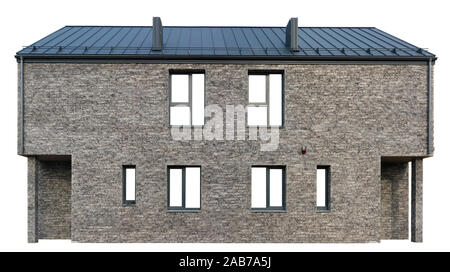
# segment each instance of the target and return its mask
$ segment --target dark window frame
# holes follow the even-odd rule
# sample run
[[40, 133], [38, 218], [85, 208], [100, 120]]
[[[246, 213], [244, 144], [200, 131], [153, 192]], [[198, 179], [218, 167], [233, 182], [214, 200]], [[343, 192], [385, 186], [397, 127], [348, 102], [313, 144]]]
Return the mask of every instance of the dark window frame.
[[[170, 128], [175, 127], [194, 127], [203, 128], [205, 124], [206, 119], [204, 115], [203, 121], [203, 125], [192, 125], [192, 117], [193, 113], [192, 106], [192, 74], [204, 74], [204, 107], [206, 107], [206, 74], [205, 70], [199, 69], [169, 69], [169, 112], [168, 114], [169, 118], [168, 122]], [[172, 75], [188, 75], [188, 102], [172, 102]], [[188, 106], [190, 110], [190, 125], [171, 125], [171, 107], [178, 106]]]
[[[180, 211], [184, 212], [188, 211], [193, 212], [200, 211], [202, 208], [202, 167], [199, 165], [175, 165], [173, 166], [168, 166], [167, 169], [167, 207], [168, 211]], [[185, 201], [186, 197], [186, 178], [185, 171], [186, 173], [186, 168], [199, 168], [200, 170], [200, 207], [198, 208], [186, 208], [186, 205]], [[170, 170], [172, 169], [181, 169], [182, 171], [182, 206], [170, 206]]]
[[[317, 180], [317, 170], [320, 169], [324, 169], [325, 171], [325, 206], [316, 206], [317, 211], [322, 211], [324, 212], [331, 211], [331, 166], [329, 165], [317, 165], [316, 170], [316, 178]], [[317, 200], [317, 182], [316, 180], [316, 198]]]
[[[272, 127], [285, 128], [285, 74], [284, 70], [249, 70], [247, 77], [248, 86], [247, 93], [247, 107], [254, 107], [267, 106], [267, 122], [265, 126], [256, 125], [248, 125], [248, 117], [247, 115], [246, 126], [249, 127]], [[281, 126], [275, 125], [270, 125], [270, 74], [281, 74], [282, 78], [281, 95], [282, 102], [281, 109]], [[265, 103], [258, 103], [250, 102], [249, 98], [249, 94], [250, 90], [249, 88], [250, 84], [249, 83], [251, 75], [265, 75], [266, 77]]]
[[[286, 209], [286, 166], [282, 165], [252, 165], [251, 168], [265, 168], [266, 170], [266, 208], [255, 208], [251, 207], [252, 212], [253, 211], [285, 211]], [[282, 206], [270, 206], [270, 169], [281, 169], [282, 171]]]
[[[136, 204], [137, 184], [137, 180], [136, 175], [137, 177], [136, 165], [122, 165], [122, 204], [125, 206], [135, 206]], [[135, 169], [135, 196], [134, 200], [127, 200], [126, 197], [126, 187], [127, 181], [126, 170], [129, 169]]]

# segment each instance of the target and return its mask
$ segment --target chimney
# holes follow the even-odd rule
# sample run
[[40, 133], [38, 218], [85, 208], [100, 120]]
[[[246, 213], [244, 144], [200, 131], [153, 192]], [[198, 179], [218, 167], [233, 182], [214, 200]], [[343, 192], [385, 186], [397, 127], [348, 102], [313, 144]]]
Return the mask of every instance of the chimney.
[[285, 43], [287, 48], [292, 51], [299, 51], [298, 42], [298, 18], [295, 17], [290, 19], [286, 27], [286, 39]]
[[153, 41], [152, 51], [158, 51], [162, 50], [163, 44], [162, 45], [163, 35], [161, 18], [159, 17], [153, 17], [153, 32], [152, 43]]

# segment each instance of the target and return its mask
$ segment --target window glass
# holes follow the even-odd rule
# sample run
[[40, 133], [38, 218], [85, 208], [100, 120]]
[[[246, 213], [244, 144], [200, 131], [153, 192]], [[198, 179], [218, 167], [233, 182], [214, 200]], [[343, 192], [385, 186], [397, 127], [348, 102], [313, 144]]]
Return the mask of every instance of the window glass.
[[170, 169], [170, 178], [169, 187], [170, 193], [169, 198], [170, 196], [170, 201], [169, 206], [176, 207], [181, 207], [182, 205], [182, 169]]
[[267, 107], [265, 106], [257, 106], [259, 107], [253, 106], [248, 106], [247, 117], [248, 115], [248, 125], [251, 126], [266, 126], [267, 124]]
[[189, 76], [184, 74], [182, 75], [174, 74], [172, 75], [171, 76], [171, 102], [181, 103], [185, 102], [189, 102]]
[[135, 201], [135, 168], [126, 168], [125, 171], [125, 186], [126, 184], [125, 193], [125, 200], [128, 201]]
[[252, 103], [265, 103], [266, 101], [266, 75], [249, 75], [249, 102]]
[[316, 190], [317, 188], [316, 197], [316, 203], [317, 207], [325, 207], [326, 205], [326, 169], [319, 169], [321, 168], [317, 169], [316, 184]]
[[186, 179], [185, 188], [186, 192], [185, 205], [186, 208], [200, 208], [200, 167], [186, 167], [185, 178]]
[[197, 125], [204, 125], [204, 74], [193, 74], [192, 77], [192, 123], [194, 126]]
[[183, 126], [181, 125], [189, 126], [190, 124], [190, 108], [186, 106], [174, 106], [170, 108], [170, 124], [176, 126]]
[[282, 126], [282, 74], [271, 74], [270, 77], [269, 108], [269, 126]]
[[270, 176], [270, 206], [279, 207], [283, 206], [282, 200], [283, 190], [283, 181], [282, 183], [283, 178], [282, 176], [283, 170], [281, 169], [271, 169], [269, 170]]
[[266, 168], [260, 167], [254, 167], [252, 168], [251, 179], [251, 198], [252, 208], [266, 208]]

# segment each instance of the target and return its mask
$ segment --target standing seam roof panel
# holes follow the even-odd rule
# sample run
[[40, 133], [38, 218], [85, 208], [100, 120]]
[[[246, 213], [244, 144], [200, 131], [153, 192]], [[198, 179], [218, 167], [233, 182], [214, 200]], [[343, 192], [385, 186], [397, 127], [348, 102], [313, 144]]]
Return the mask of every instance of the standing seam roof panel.
[[99, 28], [99, 31], [96, 32], [83, 43], [83, 47], [84, 46], [88, 49], [86, 50], [82, 49], [85, 54], [94, 54], [97, 49], [95, 49], [95, 47], [96, 43], [100, 40], [109, 32], [114, 28]]
[[368, 48], [372, 48], [372, 49], [376, 50], [385, 56], [393, 55], [392, 53], [384, 52], [387, 50], [380, 50], [380, 46], [379, 46], [374, 43], [370, 41], [365, 41], [365, 42], [360, 40], [353, 35], [350, 34], [340, 29], [331, 29], [329, 30], [339, 35], [344, 39], [348, 41], [355, 46], [352, 47], [356, 50], [356, 49], [360, 50], [364, 50]]
[[393, 48], [401, 48], [398, 50], [402, 50], [400, 52], [400, 54], [405, 55], [401, 53], [402, 52], [410, 56], [415, 55], [408, 52], [410, 50], [405, 50], [402, 48], [406, 47], [402, 45], [395, 41], [384, 40], [377, 36], [380, 35], [372, 31], [358, 30], [356, 30], [354, 31], [362, 35], [364, 34], [369, 38], [376, 40], [380, 43], [384, 41], [388, 44]]
[[96, 41], [92, 44], [92, 50], [88, 50], [89, 54], [98, 54], [98, 53], [105, 45], [108, 41], [112, 39], [112, 37], [116, 35], [120, 30], [120, 28], [110, 27], [109, 29], [100, 35], [96, 35], [98, 36]]
[[335, 46], [333, 46], [327, 45], [327, 42], [326, 42], [317, 35], [314, 33], [309, 32], [312, 30], [305, 28], [303, 32], [310, 41], [311, 42], [307, 42], [317, 48], [326, 48], [325, 51], [332, 55], [341, 55], [338, 50], [328, 50], [329, 47], [330, 49]]
[[311, 55], [316, 56], [321, 55], [320, 52], [320, 50], [317, 50], [318, 46], [314, 46], [314, 44], [312, 40], [307, 36], [304, 30], [299, 29], [298, 36], [298, 44], [301, 49], [304, 50], [306, 55]]
[[144, 40], [147, 36], [149, 31], [148, 32], [148, 28], [140, 28], [138, 33], [136, 35], [133, 40], [132, 39], [128, 45], [129, 49], [125, 49], [124, 54], [138, 54], [138, 49], [142, 44]]
[[81, 28], [80, 27], [80, 31], [78, 31], [72, 35], [69, 36], [57, 45], [57, 46], [61, 48], [53, 48], [52, 47], [53, 51], [47, 51], [47, 53], [53, 52], [51, 53], [67, 54], [73, 51], [75, 44], [76, 46], [76, 41], [90, 31], [89, 27], [85, 29]]
[[362, 57], [366, 58], [379, 57], [393, 58], [404, 57], [417, 57], [426, 59], [435, 56], [429, 52], [413, 45], [375, 28], [345, 27], [300, 27], [298, 33], [299, 51], [292, 51], [285, 46], [286, 27], [163, 27], [163, 47], [161, 51], [152, 50], [152, 36], [153, 28], [148, 26], [143, 27], [107, 26], [66, 26], [49, 35], [18, 52], [16, 56], [36, 56], [43, 57], [57, 55], [72, 56], [117, 55], [130, 55], [145, 56], [150, 55], [175, 56], [262, 56], [281, 56]]
[[[113, 53], [122, 54], [122, 56], [129, 46], [133, 42], [141, 29], [136, 28], [132, 28], [128, 33], [124, 35], [121, 39], [116, 45], [117, 49], [115, 49], [114, 48]], [[130, 37], [128, 40], [127, 37]]]
[[72, 27], [68, 30], [70, 31], [65, 32], [51, 40], [42, 45], [42, 51], [39, 53], [48, 54], [53, 54], [57, 52], [58, 50], [58, 46], [60, 46], [67, 39], [72, 35], [76, 33], [82, 29], [81, 27]]
[[277, 48], [278, 51], [280, 55], [292, 55], [290, 50], [286, 48], [285, 43], [285, 42], [280, 39], [279, 38], [275, 33], [272, 28], [261, 28], [261, 30], [265, 33], [266, 37], [270, 40], [274, 47]]
[[236, 39], [237, 45], [240, 48], [242, 48], [241, 55], [254, 55], [254, 54], [253, 50], [252, 50], [247, 38], [246, 37], [241, 28], [232, 28], [233, 35], [234, 35]]
[[[381, 43], [378, 39], [371, 37], [367, 35], [363, 35], [356, 29], [349, 33], [349, 35], [350, 35], [358, 40], [367, 44], [371, 44], [371, 45], [376, 48], [380, 48], [378, 50], [384, 52], [382, 53], [389, 54], [395, 56], [400, 55], [393, 52], [392, 51], [393, 47], [390, 45], [386, 43]], [[345, 30], [341, 30], [347, 33], [349, 32]]]
[[251, 28], [241, 28], [241, 30], [245, 36], [247, 41], [248, 42], [251, 49], [252, 49], [253, 55], [264, 55], [264, 53], [260, 43], [257, 38], [255, 34], [252, 30]]
[[[339, 39], [330, 34], [323, 29], [312, 29], [316, 34], [320, 36], [337, 49], [348, 48], [348, 46]], [[349, 49], [345, 51], [345, 55], [356, 56], [360, 55], [352, 49]]]
[[[407, 42], [400, 39], [390, 34], [376, 28], [373, 28], [372, 31], [377, 33], [381, 35], [383, 37], [387, 39], [394, 40], [403, 45], [407, 47], [410, 47], [415, 49], [416, 51], [420, 49], [420, 48]], [[434, 56], [431, 53], [423, 49], [421, 54], [428, 56]]]
[[86, 47], [90, 45], [89, 40], [102, 30], [102, 28], [98, 27], [93, 27], [88, 29], [90, 30], [84, 34], [83, 37], [78, 37], [78, 39], [73, 42], [71, 46], [71, 50], [67, 53], [70, 54], [83, 54], [85, 50], [84, 51], [84, 47]]

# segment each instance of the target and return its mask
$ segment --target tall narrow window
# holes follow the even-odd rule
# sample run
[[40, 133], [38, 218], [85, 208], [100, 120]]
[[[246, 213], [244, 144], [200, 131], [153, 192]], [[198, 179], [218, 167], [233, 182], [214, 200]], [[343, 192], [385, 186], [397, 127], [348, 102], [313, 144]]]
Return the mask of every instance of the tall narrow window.
[[132, 205], [136, 204], [136, 166], [134, 165], [124, 165], [123, 168], [123, 204], [126, 205]]
[[170, 125], [175, 126], [200, 126], [204, 125], [204, 99], [205, 95], [204, 84], [204, 73], [198, 72], [187, 73], [175, 71], [172, 71], [170, 77]]
[[249, 103], [247, 112], [248, 122], [247, 122], [249, 126], [275, 126], [279, 127], [283, 126], [283, 74], [280, 72], [272, 72], [257, 71], [249, 73], [249, 94], [248, 92]]
[[285, 166], [253, 166], [251, 173], [251, 205], [253, 210], [285, 210]]
[[201, 168], [197, 166], [170, 166], [168, 169], [168, 206], [170, 210], [199, 210], [201, 207]]
[[318, 210], [323, 210], [327, 211], [330, 210], [330, 166], [317, 166], [316, 181], [316, 205]]

